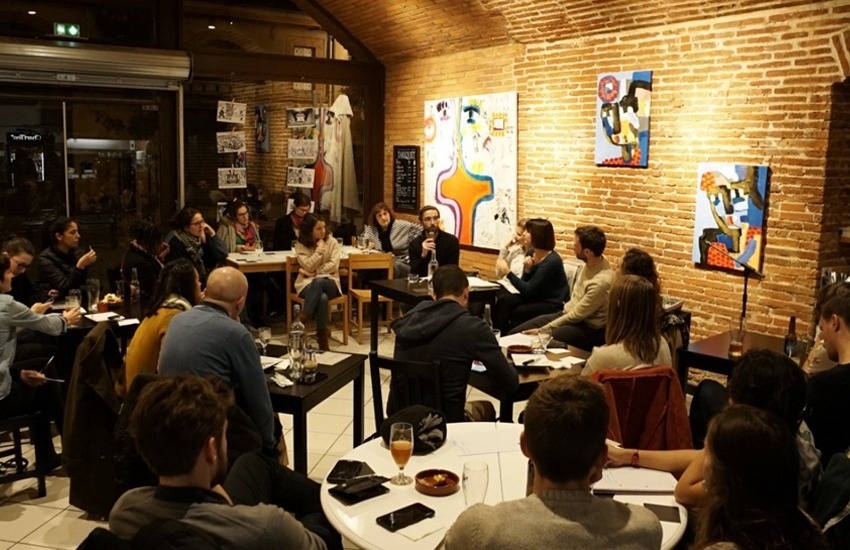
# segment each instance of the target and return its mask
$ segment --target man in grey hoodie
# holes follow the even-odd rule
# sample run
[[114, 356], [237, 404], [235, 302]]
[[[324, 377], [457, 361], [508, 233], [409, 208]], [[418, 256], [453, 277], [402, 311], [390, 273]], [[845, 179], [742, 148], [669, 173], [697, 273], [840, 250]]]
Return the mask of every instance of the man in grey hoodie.
[[[467, 308], [469, 296], [469, 285], [467, 277], [457, 265], [446, 265], [439, 268], [433, 277], [434, 301], [423, 301], [402, 317], [393, 322], [392, 328], [396, 335], [394, 359], [419, 362], [439, 361], [441, 366], [443, 411], [449, 423], [464, 421], [464, 410], [467, 385], [473, 360], [478, 360], [486, 366], [488, 376], [493, 378], [494, 384], [508, 394], [518, 389], [518, 379], [516, 371], [508, 362], [491, 330], [482, 320], [471, 315]], [[396, 410], [391, 390], [386, 411], [392, 415]], [[434, 406], [435, 402], [426, 394], [423, 398], [423, 405]]]

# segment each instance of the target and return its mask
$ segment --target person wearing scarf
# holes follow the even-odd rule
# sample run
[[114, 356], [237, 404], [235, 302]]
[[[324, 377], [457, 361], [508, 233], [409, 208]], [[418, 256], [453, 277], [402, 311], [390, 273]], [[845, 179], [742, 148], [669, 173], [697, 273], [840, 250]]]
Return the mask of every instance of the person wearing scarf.
[[201, 281], [205, 282], [209, 271], [215, 268], [217, 264], [226, 258], [228, 253], [225, 243], [216, 235], [214, 230], [204, 221], [204, 217], [197, 209], [186, 206], [175, 215], [171, 222], [173, 232], [167, 241], [169, 251], [165, 259], [166, 263], [181, 258], [187, 258], [192, 262], [200, 277]]
[[217, 234], [225, 244], [229, 253], [251, 252], [262, 245], [258, 226], [250, 218], [250, 212], [248, 206], [240, 200], [236, 199], [227, 208], [228, 215], [222, 219]]
[[274, 250], [291, 250], [293, 242], [297, 240], [300, 234], [300, 228], [305, 216], [310, 212], [311, 200], [307, 195], [299, 191], [294, 191], [289, 198], [292, 202], [292, 211], [277, 220], [273, 237], [273, 242]]

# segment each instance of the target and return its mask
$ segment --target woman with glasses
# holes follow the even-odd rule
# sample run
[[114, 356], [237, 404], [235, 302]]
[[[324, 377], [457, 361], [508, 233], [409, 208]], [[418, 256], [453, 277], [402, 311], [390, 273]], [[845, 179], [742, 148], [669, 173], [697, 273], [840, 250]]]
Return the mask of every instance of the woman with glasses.
[[258, 249], [262, 250], [262, 241], [260, 237], [259, 227], [251, 219], [248, 205], [239, 199], [235, 199], [227, 206], [226, 215], [222, 219], [218, 229], [217, 235], [225, 244], [229, 253], [253, 252]]
[[190, 260], [198, 272], [202, 282], [205, 283], [208, 273], [227, 257], [227, 248], [225, 244], [205, 221], [203, 216], [197, 209], [187, 206], [182, 209], [172, 218], [171, 223], [173, 230], [167, 241], [169, 252], [165, 259], [166, 263], [181, 258], [186, 258]]

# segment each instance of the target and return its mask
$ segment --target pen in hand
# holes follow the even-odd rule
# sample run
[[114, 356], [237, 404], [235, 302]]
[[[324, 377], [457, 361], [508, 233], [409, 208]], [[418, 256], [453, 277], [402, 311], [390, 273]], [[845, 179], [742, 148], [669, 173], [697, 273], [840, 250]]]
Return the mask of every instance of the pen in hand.
[[49, 367], [55, 358], [55, 356], [51, 356], [47, 362], [38, 372], [42, 373], [47, 369], [45, 368]]

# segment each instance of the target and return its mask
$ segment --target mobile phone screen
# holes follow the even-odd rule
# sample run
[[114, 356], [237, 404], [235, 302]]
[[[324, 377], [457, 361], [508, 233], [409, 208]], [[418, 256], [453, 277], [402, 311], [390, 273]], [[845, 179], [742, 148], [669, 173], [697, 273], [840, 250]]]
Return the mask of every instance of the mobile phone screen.
[[382, 527], [392, 532], [402, 529], [428, 518], [434, 517], [436, 511], [420, 503], [415, 503], [385, 515], [376, 518], [376, 522]]
[[679, 510], [677, 507], [647, 503], [644, 503], [644, 507], [653, 512], [658, 518], [661, 521], [676, 523], [680, 523], [680, 517]]

